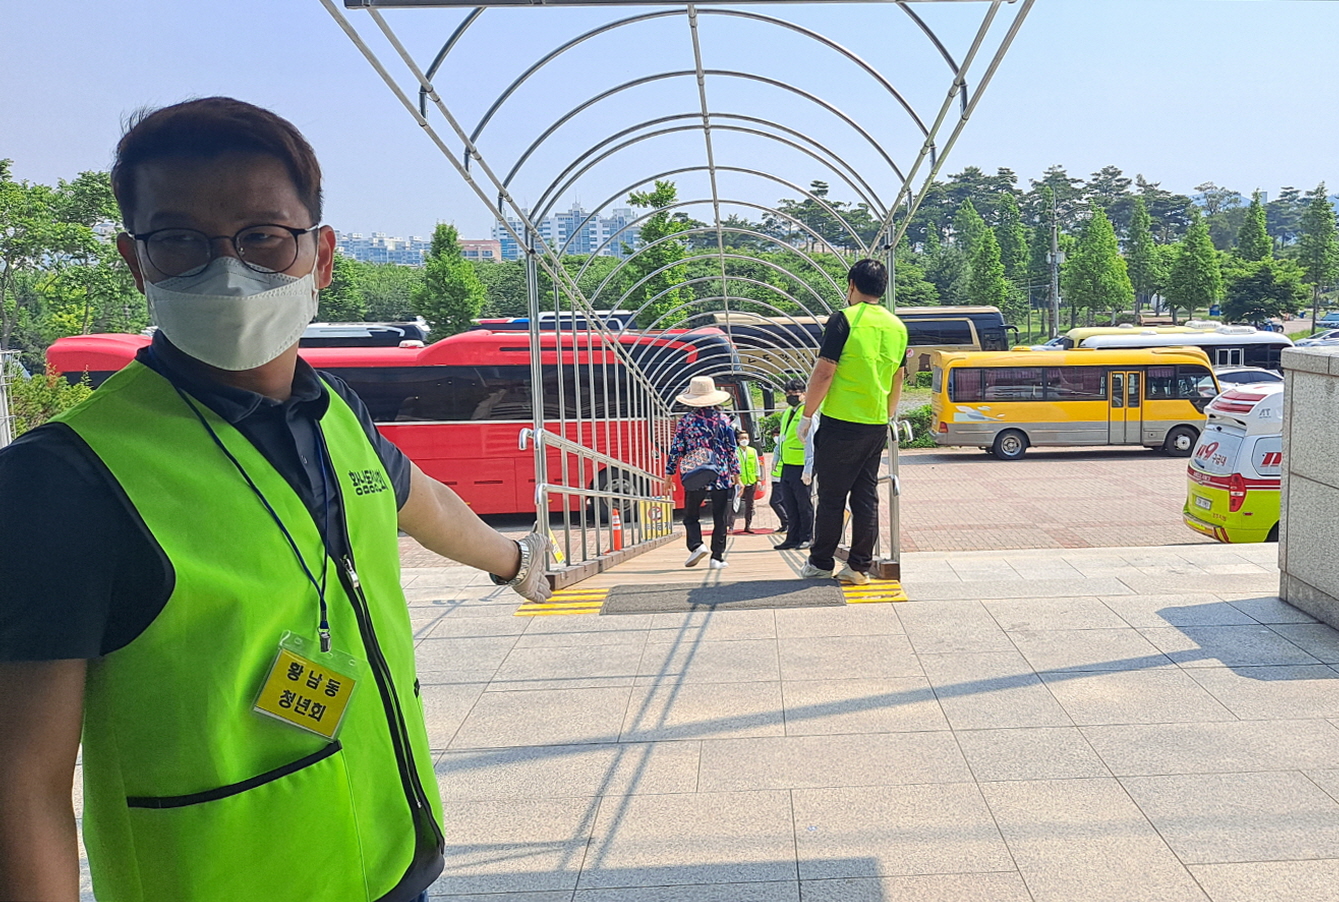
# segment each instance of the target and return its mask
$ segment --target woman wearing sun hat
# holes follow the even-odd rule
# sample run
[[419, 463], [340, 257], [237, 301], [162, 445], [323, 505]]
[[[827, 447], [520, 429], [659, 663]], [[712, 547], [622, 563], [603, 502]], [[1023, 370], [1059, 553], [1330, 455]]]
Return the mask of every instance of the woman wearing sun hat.
[[697, 376], [692, 379], [688, 390], [676, 398], [691, 410], [679, 421], [672, 439], [666, 468], [667, 478], [680, 471], [686, 494], [684, 517], [689, 554], [684, 566], [696, 566], [709, 552], [703, 544], [700, 522], [700, 509], [705, 500], [710, 500], [713, 520], [710, 568], [724, 569], [731, 490], [740, 480], [735, 428], [721, 406], [729, 400], [729, 394], [717, 389], [711, 376]]

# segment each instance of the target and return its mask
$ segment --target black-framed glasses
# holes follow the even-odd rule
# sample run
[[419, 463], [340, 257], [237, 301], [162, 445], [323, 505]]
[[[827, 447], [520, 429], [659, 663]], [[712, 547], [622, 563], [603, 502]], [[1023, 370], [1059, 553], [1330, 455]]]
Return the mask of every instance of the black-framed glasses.
[[130, 235], [133, 239], [143, 242], [149, 261], [158, 271], [170, 276], [189, 276], [203, 270], [216, 256], [214, 242], [225, 239], [231, 242], [239, 260], [250, 269], [264, 273], [284, 272], [295, 263], [299, 254], [299, 236], [317, 231], [320, 223], [309, 228], [302, 229], [273, 224], [254, 225], [242, 229], [232, 236], [209, 236], [198, 230], [179, 228], [166, 228]]

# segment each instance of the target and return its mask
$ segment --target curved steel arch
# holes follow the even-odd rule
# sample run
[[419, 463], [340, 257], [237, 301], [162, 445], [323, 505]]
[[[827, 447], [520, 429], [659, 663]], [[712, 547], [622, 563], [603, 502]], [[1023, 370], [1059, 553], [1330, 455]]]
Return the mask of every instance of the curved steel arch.
[[[583, 371], [593, 388], [598, 377], [607, 381], [608, 364], [623, 363], [629, 368], [627, 389], [634, 416], [650, 416], [646, 433], [618, 437], [619, 451], [596, 450], [593, 423], [588, 431], [578, 423], [578, 443], [568, 441], [565, 424], [556, 432], [546, 430], [543, 381], [539, 361], [539, 273], [541, 269], [553, 278], [554, 312], [569, 304], [573, 316], [594, 314], [593, 306], [561, 259], [562, 247], [553, 246], [540, 235], [535, 219], [511, 194], [510, 187], [522, 172], [527, 173], [542, 150], [547, 158], [557, 157], [547, 143], [553, 134], [582, 112], [623, 91], [660, 80], [689, 76], [696, 79], [707, 172], [711, 185], [710, 198], [683, 202], [682, 207], [710, 202], [714, 211], [714, 223], [665, 237], [663, 242], [715, 233], [716, 253], [688, 254], [641, 277], [632, 290], [643, 290], [647, 280], [674, 266], [712, 260], [720, 262], [720, 275], [691, 275], [655, 294], [657, 301], [681, 285], [694, 286], [719, 279], [720, 293], [705, 294], [681, 306], [680, 310], [656, 314], [657, 322], [686, 314], [690, 323], [708, 315], [729, 326], [732, 287], [750, 290], [768, 300], [747, 296], [749, 310], [776, 310], [793, 305], [808, 312], [810, 306], [825, 310], [830, 308], [825, 285], [830, 284], [838, 295], [842, 291], [824, 265], [785, 241], [754, 230], [729, 227], [724, 225], [718, 174], [731, 170], [783, 184], [788, 181], [757, 169], [717, 166], [712, 133], [738, 132], [801, 151], [803, 156], [816, 161], [861, 196], [855, 182], [867, 188], [867, 197], [878, 199], [879, 205], [867, 204], [881, 221], [872, 244], [887, 252], [890, 268], [893, 261], [892, 249], [931, 187], [938, 172], [1036, 0], [981, 0], [989, 8], [974, 41], [959, 65], [935, 33], [908, 5], [911, 0], [894, 0], [938, 50], [952, 75], [952, 83], [931, 125], [926, 129], [926, 120], [885, 77], [838, 42], [814, 30], [766, 15], [704, 8], [715, 0], [630, 16], [593, 30], [586, 28], [582, 35], [546, 55], [496, 98], [491, 108], [473, 129], [465, 129], [431, 83], [449, 57], [467, 43], [465, 39], [487, 6], [519, 4], [523, 0], [484, 0], [458, 24], [425, 73], [376, 8], [397, 5], [466, 5], [458, 0], [343, 0], [349, 7], [360, 6], [396, 54], [418, 89], [417, 105], [359, 35], [338, 7], [339, 0], [319, 0], [419, 125], [484, 204], [502, 214], [500, 228], [525, 247], [531, 321], [532, 375], [536, 402], [532, 438], [535, 443], [537, 513], [545, 515], [549, 493], [561, 498], [611, 499], [617, 496], [584, 485], [591, 468], [626, 466], [643, 484], [644, 491], [625, 493], [627, 497], [651, 500], [649, 487], [656, 479], [656, 465], [650, 457], [637, 456], [662, 440], [658, 431], [666, 422], [661, 411], [668, 412], [653, 383], [640, 371], [624, 346], [606, 331], [587, 336], [585, 343], [611, 352], [600, 357], [603, 372], [597, 375], [594, 365]], [[486, 134], [487, 126], [523, 85], [554, 60], [597, 35], [651, 20], [673, 21], [685, 15], [692, 42], [693, 68], [672, 71], [602, 91], [567, 113], [524, 148], [503, 179], [478, 148], [476, 140]], [[769, 28], [786, 28], [802, 36], [820, 54], [834, 54], [826, 58], [849, 61], [870, 77], [869, 83], [901, 105], [924, 139], [909, 168], [899, 165], [904, 153], [890, 154], [858, 121], [814, 92], [800, 90], [782, 80], [728, 68], [710, 68], [704, 64], [701, 32], [713, 16], [731, 16]], [[838, 120], [833, 136], [826, 142], [813, 141], [778, 121], [756, 121], [713, 110], [707, 87], [719, 85], [726, 79], [739, 79], [781, 90], [779, 100], [793, 110], [804, 104], [825, 111]], [[650, 139], [697, 130], [677, 127], [690, 118], [689, 114], [645, 122], [607, 137], [557, 169], [557, 177], [550, 180], [543, 206], [551, 207], [558, 196], [613, 155], [635, 145], [654, 147]], [[865, 174], [844, 160], [837, 141], [854, 141], [855, 145], [874, 149], [872, 170], [881, 174], [885, 167], [900, 183], [890, 204], [871, 188], [873, 183], [883, 187], [882, 176], [865, 181]], [[775, 377], [784, 364], [777, 365], [778, 356], [741, 359], [725, 345], [711, 365], [734, 366], [738, 372], [766, 379]], [[755, 256], [756, 251], [726, 252], [725, 236], [738, 233], [774, 245], [788, 254], [780, 264]], [[983, 56], [987, 35], [1000, 10], [1017, 2], [1013, 22], [991, 56]], [[869, 247], [850, 226], [852, 222], [806, 190], [790, 185], [800, 196], [811, 198], [855, 239], [857, 247]], [[732, 271], [735, 262], [760, 264], [785, 277], [781, 287], [773, 285], [757, 269], [747, 275]], [[759, 204], [723, 201], [750, 209], [764, 210], [798, 226], [803, 233], [823, 241], [816, 231], [772, 208]], [[658, 242], [648, 242], [646, 247], [614, 265], [612, 276], [625, 277], [629, 266], [645, 264], [644, 253]], [[463, 150], [459, 158], [429, 116], [430, 111], [447, 125]], [[554, 481], [546, 464], [546, 449], [561, 458], [561, 477]], [[606, 275], [592, 296], [597, 299], [608, 291], [612, 280]], [[758, 341], [774, 349], [790, 344], [787, 340], [762, 338]], [[988, 60], [984, 76], [978, 78], [975, 67], [979, 55]], [[545, 0], [548, 6], [568, 6], [585, 0]], [[747, 142], [735, 142], [731, 149], [748, 154], [751, 148]], [[948, 124], [954, 103], [961, 108], [956, 122]], [[813, 278], [810, 267], [822, 274], [816, 285], [805, 280]], [[575, 336], [564, 341], [560, 330], [558, 342], [576, 347]], [[941, 130], [952, 131], [947, 141], [940, 145]], [[567, 424], [566, 407], [559, 403], [562, 423]], [[577, 461], [575, 475], [569, 471], [569, 456]], [[579, 421], [582, 399], [573, 395]], [[623, 457], [624, 441], [636, 446]], [[589, 431], [592, 444], [583, 447], [585, 433]], [[563, 390], [561, 378], [556, 389], [561, 403]], [[570, 530], [570, 516], [564, 515], [564, 530]], [[587, 273], [590, 261], [586, 261], [577, 277]], [[684, 171], [703, 171], [703, 167], [685, 167]], [[585, 511], [582, 507], [582, 529], [585, 536]], [[597, 515], [596, 545], [599, 545], [599, 520]], [[607, 440], [611, 433], [606, 422], [604, 433]], [[648, 3], [652, 0], [627, 0], [632, 3]], [[974, 90], [968, 92], [969, 72]], [[857, 77], [859, 84], [866, 84], [866, 79]], [[785, 315], [796, 321], [788, 309]], [[894, 510], [897, 502], [889, 497]], [[712, 51], [723, 49], [712, 44]], [[890, 532], [894, 541], [898, 532]]]
[[[559, 179], [545, 188], [536, 204], [536, 209], [547, 210], [584, 175], [600, 163], [619, 152], [651, 139], [675, 133], [701, 131], [701, 125], [694, 124], [661, 128], [642, 134], [609, 148], [574, 171], [572, 164], [560, 174]], [[825, 159], [819, 154], [797, 142], [757, 129], [731, 125], [714, 125], [712, 130], [735, 132], [759, 136], [791, 147], [817, 161], [857, 194], [858, 200], [877, 213], [881, 222], [886, 209], [877, 195], [866, 195], [865, 190], [870, 188], [856, 173], [853, 180], [852, 175]], [[581, 160], [587, 157], [596, 147], [592, 147], [576, 159]], [[807, 140], [832, 154], [824, 145], [812, 139]], [[835, 158], [854, 173], [849, 164], [834, 154]], [[680, 114], [676, 119], [699, 114]], [[721, 118], [723, 114], [715, 114], [716, 118]]]
[[[697, 75], [696, 70], [676, 70], [668, 72], [639, 77], [597, 94], [566, 112], [529, 145], [517, 160], [502, 183], [504, 187], [509, 185], [529, 158], [539, 147], [561, 127], [581, 113], [604, 100], [633, 88], [663, 80]], [[703, 69], [706, 75], [757, 81], [793, 93], [824, 109], [845, 123], [865, 140], [884, 160], [901, 181], [905, 183], [906, 177], [896, 163], [873, 137], [851, 117], [834, 105], [814, 94], [770, 77], [731, 70]]]
[[[844, 226], [846, 231], [856, 238], [858, 246], [863, 248], [867, 247], [846, 219], [824, 200], [808, 190], [786, 180], [762, 171], [741, 167], [717, 166], [719, 170], [756, 176], [785, 186], [816, 202]], [[686, 173], [706, 171], [706, 166], [692, 166], [666, 171], [635, 182], [613, 195], [584, 220], [581, 227], [588, 223], [594, 214], [609, 204], [613, 199], [628, 193], [638, 186], [674, 175], [678, 175]], [[775, 209], [761, 205], [730, 201], [742, 206], [752, 206], [782, 216], [792, 221], [799, 222]], [[654, 210], [644, 216], [633, 221], [638, 222], [656, 212]], [[822, 243], [827, 243], [825, 239], [810, 230]], [[698, 200], [691, 203], [701, 203], [706, 201]]]
[[[571, 39], [543, 56], [502, 91], [471, 132], [470, 141], [477, 142], [485, 128], [500, 109], [520, 87], [541, 69], [570, 50], [597, 36], [627, 26], [664, 17], [684, 15], [688, 12], [677, 8], [633, 16], [600, 26]], [[700, 15], [735, 16], [789, 29], [828, 47], [857, 65], [873, 78], [887, 93], [894, 97], [916, 124], [923, 135], [928, 135], [928, 129], [921, 117], [900, 92], [872, 66], [852, 51], [817, 31], [769, 16], [738, 10], [703, 8], [696, 11]], [[439, 53], [432, 71], [438, 66], [476, 16], [472, 16], [457, 31]], [[938, 46], [944, 52], [936, 36], [913, 13], [913, 18]]]
[[[795, 273], [771, 261], [747, 255], [710, 253], [685, 256], [646, 274], [633, 285], [619, 300], [620, 305], [627, 296], [652, 278], [676, 266], [699, 261], [719, 258], [745, 260], [768, 267], [810, 288], [810, 292], [831, 312], [820, 294], [802, 278]], [[626, 267], [627, 261], [623, 261], [625, 265], [616, 267], [609, 272], [591, 296], [597, 298], [602, 294], [605, 286]], [[813, 263], [815, 270], [825, 277], [838, 296], [842, 293], [838, 284], [829, 273], [816, 263]], [[687, 232], [679, 232], [659, 238], [649, 246], [674, 240]], [[701, 234], [717, 231], [714, 227], [706, 226], [690, 231]], [[746, 230], [730, 228], [729, 230], [754, 235], [761, 234]], [[805, 259], [812, 262], [811, 258], [801, 255]]]
[[[794, 253], [806, 261], [815, 271], [826, 272], [814, 258], [804, 251], [789, 244], [774, 236], [754, 230], [731, 226], [721, 226], [726, 231], [755, 238], [766, 243], [775, 244], [786, 252]], [[691, 228], [657, 240], [656, 243], [673, 239], [677, 236], [693, 234], [707, 234], [715, 231], [716, 227], [709, 226]], [[578, 271], [577, 278], [584, 274], [597, 255], [591, 254]], [[758, 209], [766, 209], [759, 205], [729, 199], [730, 204], [750, 207]], [[769, 262], [761, 258], [743, 255], [745, 259], [751, 260], [769, 266]], [[808, 229], [801, 221], [791, 217], [782, 215], [788, 221], [800, 225], [802, 229]], [[683, 205], [695, 205], [705, 202], [701, 200], [683, 202]], [[677, 203], [661, 209], [674, 209], [682, 204]], [[797, 275], [783, 269], [789, 276], [799, 279]], [[635, 255], [635, 250], [633, 255], [623, 259], [625, 263]], [[809, 234], [819, 237], [816, 232], [809, 230]], [[605, 241], [600, 247], [607, 247], [609, 242]], [[615, 272], [624, 267], [615, 267]]]

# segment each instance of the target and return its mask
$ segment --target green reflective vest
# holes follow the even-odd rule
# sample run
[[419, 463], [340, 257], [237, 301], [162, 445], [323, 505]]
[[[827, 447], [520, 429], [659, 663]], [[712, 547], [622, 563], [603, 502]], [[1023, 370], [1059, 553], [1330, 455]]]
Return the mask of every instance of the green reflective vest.
[[780, 433], [780, 445], [779, 456], [782, 464], [803, 466], [805, 462], [805, 441], [800, 439], [797, 433], [799, 423], [803, 418], [803, 405], [788, 409], [782, 416]]
[[888, 403], [898, 368], [905, 356], [908, 339], [906, 326], [886, 308], [878, 304], [857, 303], [842, 310], [850, 325], [850, 333], [842, 350], [831, 385], [820, 409], [825, 416], [848, 422], [868, 424], [883, 424], [889, 420]]
[[345, 509], [353, 562], [347, 569], [327, 559], [314, 519], [288, 483], [244, 436], [199, 402], [194, 404], [279, 517], [318, 580], [324, 563], [333, 646], [363, 662], [339, 735], [334, 742], [252, 711], [285, 630], [316, 638], [318, 596], [272, 516], [169, 382], [140, 363], [133, 363], [62, 417], [109, 468], [166, 557], [174, 578], [170, 600], [145, 631], [128, 645], [89, 663], [83, 732], [84, 832], [95, 892], [101, 902], [235, 902], [246, 899], [286, 902], [378, 900], [404, 879], [431, 880], [443, 846], [440, 804], [414, 668], [412, 631], [400, 582], [395, 500], [386, 473], [353, 412], [335, 392], [319, 425]]
[[747, 446], [737, 446], [737, 453], [740, 469], [740, 479], [741, 485], [753, 485], [759, 481], [759, 458], [757, 450], [751, 445]]

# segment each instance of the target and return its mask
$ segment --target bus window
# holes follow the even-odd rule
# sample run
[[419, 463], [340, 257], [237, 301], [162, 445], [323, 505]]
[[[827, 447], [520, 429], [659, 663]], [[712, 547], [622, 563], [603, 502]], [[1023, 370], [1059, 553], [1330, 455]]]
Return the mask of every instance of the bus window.
[[1046, 400], [1106, 400], [1106, 372], [1101, 367], [1085, 367], [1076, 366], [1047, 368], [1046, 373]]
[[971, 325], [966, 319], [908, 319], [905, 323], [908, 329], [909, 341], [910, 346], [976, 346]]
[[1127, 407], [1132, 408], [1137, 408], [1141, 406], [1141, 393], [1140, 389], [1141, 375], [1139, 372], [1130, 372], [1128, 376]]
[[1043, 396], [1042, 368], [1009, 367], [1007, 368], [991, 368], [983, 370], [981, 400], [1041, 400]]
[[1161, 400], [1174, 399], [1195, 400], [1216, 395], [1217, 391], [1211, 372], [1204, 367], [1191, 365], [1174, 366], [1148, 366], [1145, 398], [1149, 400]]
[[981, 385], [982, 369], [965, 367], [951, 370], [949, 389], [950, 400], [956, 402], [982, 401]]
[[1216, 366], [1238, 366], [1242, 365], [1243, 353], [1243, 349], [1239, 347], [1219, 347], [1214, 349], [1215, 358], [1214, 362]]

